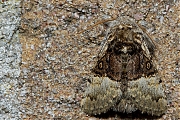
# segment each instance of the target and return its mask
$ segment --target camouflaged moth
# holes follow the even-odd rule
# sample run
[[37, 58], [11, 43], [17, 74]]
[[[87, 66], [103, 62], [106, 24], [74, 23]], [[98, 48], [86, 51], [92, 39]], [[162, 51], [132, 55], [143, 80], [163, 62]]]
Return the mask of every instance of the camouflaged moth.
[[107, 43], [107, 48], [102, 56], [98, 61], [92, 72], [97, 76], [93, 77], [85, 93], [85, 98], [81, 102], [82, 110], [86, 113], [90, 115], [95, 115], [105, 113], [109, 110], [117, 111], [118, 112], [131, 113], [137, 110], [139, 110], [143, 113], [155, 116], [160, 116], [166, 112], [167, 106], [167, 102], [166, 98], [161, 81], [158, 75], [155, 64], [153, 62], [154, 53], [156, 49], [155, 45], [151, 39], [131, 18], [127, 17], [122, 17], [115, 20], [110, 21], [111, 25], [106, 39], [111, 42]]

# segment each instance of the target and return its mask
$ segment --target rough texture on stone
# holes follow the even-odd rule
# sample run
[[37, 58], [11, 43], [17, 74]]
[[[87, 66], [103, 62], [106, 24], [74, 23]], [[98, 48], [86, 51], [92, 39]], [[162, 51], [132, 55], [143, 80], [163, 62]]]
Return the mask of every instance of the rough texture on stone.
[[20, 15], [21, 9], [19, 0], [14, 1], [8, 0], [10, 1], [6, 1], [0, 2], [0, 119], [10, 119], [20, 119], [21, 117], [21, 113], [20, 109], [22, 108], [20, 103], [21, 103], [19, 99], [18, 98], [18, 94], [23, 91], [18, 89], [19, 85], [18, 83], [20, 74], [20, 68], [19, 64], [21, 63], [21, 50], [22, 52], [21, 45], [19, 39], [18, 32], [17, 28], [18, 29], [21, 17]]
[[[144, 0], [137, 1], [131, 0], [37, 0], [1, 0], [0, 3], [0, 118], [5, 120], [18, 119], [25, 119], [33, 120], [40, 119], [51, 120], [55, 119], [68, 120], [91, 120], [106, 119], [105, 117], [101, 118], [90, 116], [83, 112], [80, 105], [86, 87], [86, 80], [92, 73], [92, 69], [98, 60], [98, 54], [104, 44], [104, 39], [107, 34], [104, 34], [107, 29], [107, 24], [96, 24], [101, 21], [122, 16], [128, 16], [135, 19], [137, 23], [145, 28], [149, 34], [154, 40], [158, 49], [156, 53], [157, 59], [157, 69], [161, 78], [167, 98], [168, 106], [166, 113], [157, 120], [176, 120], [180, 119], [180, 75], [180, 51], [179, 42], [180, 4], [179, 0], [150, 0], [147, 2]], [[138, 115], [122, 117], [120, 113], [111, 116], [107, 119], [133, 119], [137, 120], [141, 119]], [[136, 110], [134, 106], [129, 106], [129, 109]], [[76, 33], [84, 30], [85, 32], [81, 34]], [[150, 119], [145, 114], [145, 119]], [[127, 102], [131, 105], [133, 103]], [[92, 28], [87, 30], [88, 27]]]

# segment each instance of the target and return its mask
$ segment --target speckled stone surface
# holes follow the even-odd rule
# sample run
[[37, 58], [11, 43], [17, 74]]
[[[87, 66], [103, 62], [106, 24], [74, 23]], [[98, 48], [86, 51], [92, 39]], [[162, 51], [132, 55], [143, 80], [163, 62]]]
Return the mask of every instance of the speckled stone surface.
[[[21, 1], [16, 0], [12, 1], [1, 1], [0, 4], [0, 17], [0, 50], [1, 54], [0, 61], [0, 83], [0, 117], [4, 119], [53, 119], [58, 118], [64, 120], [98, 120], [98, 117], [88, 116], [80, 109], [80, 103], [87, 85], [87, 79], [92, 75], [91, 70], [94, 66], [98, 58], [98, 54], [101, 50], [103, 40], [105, 36], [103, 34], [107, 27], [102, 24], [92, 26], [105, 19], [120, 17], [124, 15], [129, 16], [135, 19], [137, 23], [144, 27], [155, 42], [158, 48], [156, 54], [157, 58], [157, 66], [164, 85], [168, 101], [168, 109], [166, 114], [156, 119], [163, 120], [175, 120], [180, 119], [180, 36], [180, 2], [176, 0], [166, 0], [156, 1], [152, 0], [148, 2], [144, 1], [126, 0], [100, 0], [102, 1], [93, 0], [89, 1], [79, 0], [74, 1], [70, 0], [56, 0], [49, 1], [43, 0]], [[130, 119], [128, 118], [122, 118], [119, 114], [102, 119]], [[88, 29], [79, 34], [80, 31]], [[89, 25], [94, 27], [89, 29]], [[135, 119], [141, 119], [136, 116]]]
[[18, 83], [19, 79], [18, 78], [20, 75], [20, 71], [21, 53], [22, 49], [21, 48], [21, 43], [19, 42], [18, 29], [20, 18], [20, 10], [21, 12], [20, 5], [20, 1], [16, 0], [18, 1], [14, 1], [0, 2], [0, 53], [0, 119], [7, 119], [5, 120], [12, 119], [19, 119], [21, 118], [20, 114], [21, 104], [18, 98], [19, 93], [21, 92], [18, 88]]

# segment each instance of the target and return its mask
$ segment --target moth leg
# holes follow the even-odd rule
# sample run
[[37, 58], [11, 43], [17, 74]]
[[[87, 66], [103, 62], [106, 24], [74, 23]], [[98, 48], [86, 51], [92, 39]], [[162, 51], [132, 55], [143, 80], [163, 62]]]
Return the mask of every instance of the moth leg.
[[95, 115], [107, 112], [109, 110], [116, 104], [116, 102], [120, 100], [122, 94], [121, 90], [120, 90], [117, 82], [115, 81], [110, 80], [108, 77], [94, 77], [91, 82], [85, 93], [85, 97], [86, 98], [82, 99], [81, 104], [82, 110], [86, 113], [90, 115]]
[[164, 88], [163, 90], [162, 84], [159, 83], [159, 79], [156, 77], [141, 77], [141, 78], [135, 81], [131, 81], [130, 83], [130, 87], [128, 91], [129, 100], [130, 99], [134, 99], [133, 102], [134, 105], [135, 103], [136, 108], [140, 110], [142, 113], [146, 113], [150, 115], [160, 116], [166, 112], [167, 108], [167, 101], [164, 92]]

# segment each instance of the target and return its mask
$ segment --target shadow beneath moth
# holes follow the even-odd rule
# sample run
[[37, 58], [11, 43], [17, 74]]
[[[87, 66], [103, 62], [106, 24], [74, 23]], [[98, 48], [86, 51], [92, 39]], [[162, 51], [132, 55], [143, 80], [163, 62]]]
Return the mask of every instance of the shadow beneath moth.
[[90, 115], [98, 115], [106, 113], [110, 110], [127, 114], [132, 113], [138, 110], [142, 113], [154, 116], [161, 116], [166, 112], [167, 108], [167, 102], [162, 83], [159, 76], [154, 63], [153, 60], [155, 56], [154, 54], [156, 49], [155, 45], [151, 39], [131, 18], [127, 17], [122, 17], [115, 20], [110, 21], [109, 23], [111, 26], [108, 32], [107, 39], [108, 43], [104, 53], [97, 62], [96, 66], [94, 67], [92, 71], [95, 75], [91, 80], [85, 92], [84, 98], [82, 99], [81, 104], [82, 110], [86, 113]]

